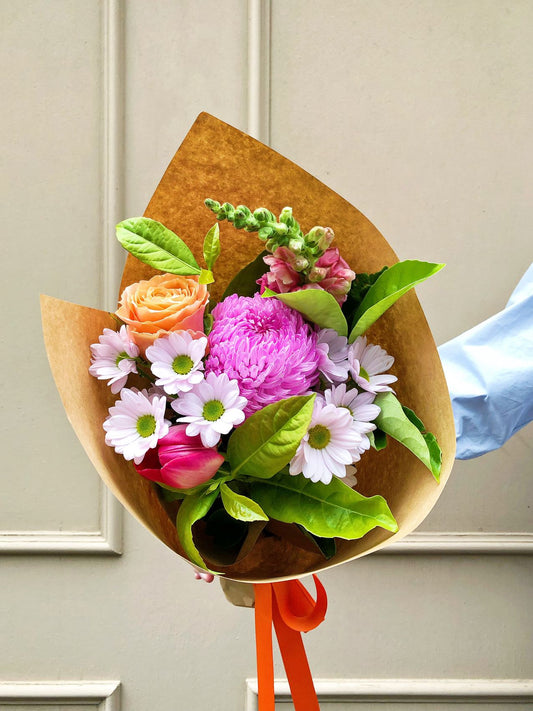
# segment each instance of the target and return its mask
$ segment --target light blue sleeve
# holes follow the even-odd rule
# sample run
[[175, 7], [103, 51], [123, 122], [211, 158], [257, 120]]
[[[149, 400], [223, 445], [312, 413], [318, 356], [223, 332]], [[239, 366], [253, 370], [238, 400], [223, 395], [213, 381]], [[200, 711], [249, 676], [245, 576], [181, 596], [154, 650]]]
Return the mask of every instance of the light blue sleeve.
[[504, 310], [440, 347], [439, 351], [451, 396], [457, 437], [457, 459], [469, 459], [498, 448], [517, 431], [533, 419], [533, 263], [515, 289]]

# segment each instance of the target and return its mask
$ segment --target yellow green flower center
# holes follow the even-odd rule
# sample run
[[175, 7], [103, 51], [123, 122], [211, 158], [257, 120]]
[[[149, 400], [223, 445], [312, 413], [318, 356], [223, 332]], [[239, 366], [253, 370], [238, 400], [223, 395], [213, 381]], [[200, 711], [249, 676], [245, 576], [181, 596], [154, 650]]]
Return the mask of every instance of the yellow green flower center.
[[210, 400], [205, 403], [203, 407], [202, 415], [205, 420], [213, 422], [217, 420], [224, 414], [225, 410], [224, 406], [220, 400]]
[[368, 381], [369, 381], [370, 377], [367, 371], [361, 366], [360, 367], [360, 372], [359, 370], [360, 375]]
[[329, 443], [331, 439], [331, 435], [330, 430], [326, 427], [322, 425], [316, 425], [309, 430], [309, 438], [308, 442], [311, 447], [317, 449], [322, 449], [326, 447]]
[[172, 364], [172, 368], [175, 373], [182, 375], [188, 374], [194, 366], [193, 360], [186, 354], [182, 354], [177, 356], [174, 360]]
[[116, 359], [116, 363], [117, 367], [118, 365], [121, 361], [125, 359], [129, 359], [131, 357], [124, 351], [123, 351], [117, 355]]
[[154, 416], [150, 414], [148, 414], [139, 417], [136, 424], [136, 428], [139, 435], [144, 438], [149, 437], [155, 432], [156, 426], [156, 420]]

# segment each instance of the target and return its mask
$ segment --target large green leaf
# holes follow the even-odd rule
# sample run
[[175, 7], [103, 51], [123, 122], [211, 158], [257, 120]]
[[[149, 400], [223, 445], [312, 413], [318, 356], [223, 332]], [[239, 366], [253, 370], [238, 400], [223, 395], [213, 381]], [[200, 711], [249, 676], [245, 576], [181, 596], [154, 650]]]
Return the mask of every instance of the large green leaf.
[[313, 394], [308, 396], [298, 396], [284, 399], [263, 408], [252, 415], [234, 431], [229, 440], [227, 454], [234, 476], [250, 476], [256, 478], [269, 478], [278, 472], [291, 461], [310, 424], [315, 397]]
[[322, 328], [330, 328], [335, 330], [340, 336], [347, 336], [348, 328], [346, 320], [339, 304], [331, 294], [323, 290], [315, 289], [308, 289], [282, 294], [276, 294], [266, 293], [265, 296], [272, 296], [276, 298], [302, 314], [308, 320]]
[[199, 567], [209, 571], [195, 545], [192, 533], [192, 526], [207, 514], [216, 499], [218, 495], [218, 489], [210, 493], [201, 493], [188, 496], [181, 503], [177, 516], [176, 524], [178, 536], [185, 552], [191, 561]]
[[238, 520], [247, 521], [268, 520], [268, 516], [264, 513], [259, 505], [251, 499], [232, 490], [225, 482], [220, 488], [221, 498], [225, 509], [229, 515]]
[[[437, 441], [429, 443], [424, 435], [412, 420], [414, 413], [410, 416], [407, 415], [399, 401], [391, 392], [377, 394], [374, 403], [380, 407], [381, 411], [375, 421], [378, 428], [398, 441], [420, 459], [431, 472], [437, 481], [439, 482], [440, 464], [437, 468], [435, 445]], [[417, 417], [417, 422], [421, 424]]]
[[129, 218], [116, 226], [117, 238], [124, 248], [142, 262], [161, 271], [179, 275], [200, 275], [202, 271], [198, 265], [191, 251], [179, 237], [159, 222], [145, 217]]
[[238, 272], [228, 285], [221, 299], [223, 299], [232, 294], [236, 294], [240, 296], [252, 296], [260, 289], [256, 282], [269, 268], [262, 259], [270, 253], [266, 251], [262, 251], [255, 259]]
[[408, 418], [420, 431], [427, 445], [430, 457], [431, 469], [436, 480], [439, 481], [442, 461], [442, 452], [435, 436], [431, 433], [426, 431], [425, 425], [423, 423], [413, 410], [405, 406], [401, 407]]
[[215, 223], [211, 229], [207, 233], [204, 239], [203, 250], [204, 257], [206, 264], [208, 270], [212, 270], [221, 252], [220, 238], [219, 233], [220, 231], [218, 223]]
[[350, 540], [360, 538], [377, 526], [393, 532], [398, 530], [397, 524], [385, 500], [382, 496], [365, 497], [353, 490], [336, 477], [327, 485], [320, 482], [314, 483], [302, 475], [294, 476], [280, 474], [270, 479], [250, 483], [250, 495], [257, 501], [268, 516], [282, 522], [299, 524], [316, 536], [327, 538], [337, 537]]
[[365, 332], [374, 322], [404, 294], [416, 285], [425, 280], [442, 269], [445, 264], [430, 263], [414, 260], [407, 260], [398, 263], [384, 271], [374, 284], [370, 288], [354, 315], [353, 326], [349, 339], [350, 343]]

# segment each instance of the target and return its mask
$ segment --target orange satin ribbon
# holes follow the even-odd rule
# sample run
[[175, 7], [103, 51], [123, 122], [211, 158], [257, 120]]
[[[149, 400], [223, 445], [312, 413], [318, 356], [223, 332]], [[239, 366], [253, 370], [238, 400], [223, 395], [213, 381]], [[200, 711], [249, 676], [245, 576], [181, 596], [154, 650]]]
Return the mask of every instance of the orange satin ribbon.
[[317, 577], [313, 575], [317, 596], [316, 602], [300, 581], [295, 580], [273, 583], [255, 584], [255, 620], [258, 680], [258, 711], [275, 711], [274, 681], [272, 635], [273, 623], [292, 695], [295, 711], [320, 711], [307, 658], [300, 632], [307, 632], [318, 626], [324, 619], [327, 608], [327, 596], [324, 588]]

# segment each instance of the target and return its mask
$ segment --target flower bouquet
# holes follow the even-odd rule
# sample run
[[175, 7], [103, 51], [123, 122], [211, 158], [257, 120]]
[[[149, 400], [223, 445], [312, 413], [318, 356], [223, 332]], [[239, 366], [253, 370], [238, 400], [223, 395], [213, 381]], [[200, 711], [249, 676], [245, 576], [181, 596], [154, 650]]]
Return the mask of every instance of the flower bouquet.
[[43, 296], [42, 303], [44, 334], [51, 367], [69, 419], [98, 472], [124, 505], [167, 545], [202, 571], [240, 582], [262, 583], [298, 578], [381, 548], [413, 530], [434, 505], [451, 470], [455, 443], [451, 405], [436, 348], [412, 287], [439, 271], [443, 265], [414, 261], [399, 262], [388, 244], [360, 212], [305, 171], [248, 136], [206, 114], [201, 114], [170, 164], [143, 217], [126, 220], [117, 226], [117, 238], [130, 253], [124, 270], [119, 307], [114, 315]]

